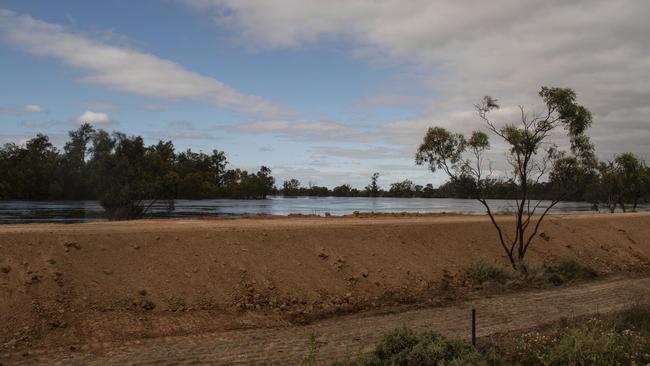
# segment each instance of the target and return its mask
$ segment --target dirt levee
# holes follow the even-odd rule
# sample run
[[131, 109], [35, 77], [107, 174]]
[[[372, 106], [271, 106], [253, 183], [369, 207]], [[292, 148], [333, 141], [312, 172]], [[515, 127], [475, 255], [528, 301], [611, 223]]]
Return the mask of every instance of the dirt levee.
[[[475, 259], [481, 257], [506, 262], [495, 232], [487, 217], [438, 215], [432, 216], [321, 218], [300, 218], [144, 221], [63, 225], [0, 225], [0, 335], [0, 345], [6, 348], [34, 344], [59, 345], [81, 340], [101, 341], [134, 337], [184, 334], [219, 329], [283, 324], [301, 316], [332, 313], [431, 296], [442, 281], [459, 281], [465, 268]], [[650, 214], [553, 216], [545, 222], [529, 253], [530, 261], [549, 262], [572, 257], [600, 271], [647, 271], [650, 267]], [[501, 217], [499, 221], [509, 222], [512, 218]]]

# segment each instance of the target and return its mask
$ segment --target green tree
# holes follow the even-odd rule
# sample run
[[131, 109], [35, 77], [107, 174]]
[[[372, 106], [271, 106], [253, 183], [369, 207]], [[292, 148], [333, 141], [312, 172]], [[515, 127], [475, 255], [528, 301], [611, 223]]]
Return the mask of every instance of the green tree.
[[63, 162], [61, 166], [61, 170], [58, 175], [62, 186], [63, 196], [66, 199], [87, 199], [92, 197], [90, 182], [88, 178], [88, 166], [86, 160], [89, 149], [88, 144], [90, 143], [95, 132], [94, 128], [88, 123], [84, 123], [76, 130], [68, 132], [70, 140], [64, 145], [64, 151]]
[[275, 184], [275, 180], [272, 174], [271, 169], [265, 166], [261, 166], [260, 170], [258, 171], [256, 175], [258, 182], [257, 194], [258, 198], [264, 198], [268, 195], [274, 190]]
[[458, 133], [452, 133], [441, 127], [430, 128], [416, 154], [416, 164], [428, 164], [431, 171], [443, 170], [455, 183], [464, 180], [471, 183], [471, 195], [483, 205], [498, 235], [499, 240], [513, 268], [525, 270], [525, 256], [545, 216], [559, 202], [568, 196], [568, 191], [561, 187], [561, 183], [573, 179], [565, 170], [555, 170], [552, 174], [557, 185], [554, 196], [540, 214], [534, 215], [544, 201], [531, 199], [531, 188], [550, 172], [552, 168], [561, 168], [554, 163], [567, 155], [558, 153], [556, 146], [550, 141], [552, 133], [559, 128], [564, 128], [570, 141], [572, 156], [585, 164], [573, 164], [574, 168], [590, 166], [587, 160], [593, 160], [593, 147], [584, 133], [592, 122], [591, 113], [583, 106], [576, 103], [576, 94], [572, 89], [542, 87], [539, 93], [545, 107], [545, 112], [536, 114], [527, 113], [520, 105], [520, 122], [497, 125], [490, 117], [490, 112], [499, 108], [497, 100], [487, 96], [475, 107], [487, 130], [505, 143], [508, 149], [506, 161], [510, 168], [507, 174], [516, 199], [515, 218], [515, 229], [513, 235], [509, 235], [495, 218], [492, 210], [486, 198], [486, 193], [493, 174], [492, 166], [487, 160], [485, 154], [490, 147], [488, 134], [476, 130], [468, 138]]
[[644, 162], [631, 152], [626, 152], [615, 157], [613, 167], [615, 174], [618, 175], [621, 187], [621, 191], [619, 197], [619, 204], [624, 213], [626, 209], [625, 203], [632, 203], [632, 210], [636, 210], [639, 199], [648, 193], [648, 183], [650, 179], [647, 173], [647, 168]]
[[282, 193], [285, 196], [296, 196], [300, 194], [300, 190], [301, 186], [300, 181], [294, 178], [290, 179], [283, 182]]
[[351, 197], [357, 195], [358, 191], [354, 189], [348, 184], [343, 184], [332, 189], [332, 195], [338, 197]]
[[369, 185], [365, 187], [366, 194], [371, 197], [377, 197], [379, 192], [379, 190], [378, 179], [380, 174], [378, 172], [374, 172], [371, 178], [371, 181]]
[[[388, 195], [392, 197], [412, 197], [415, 193], [415, 186], [412, 181], [407, 179], [400, 182], [392, 183], [389, 188]], [[421, 191], [421, 186], [420, 189]]]

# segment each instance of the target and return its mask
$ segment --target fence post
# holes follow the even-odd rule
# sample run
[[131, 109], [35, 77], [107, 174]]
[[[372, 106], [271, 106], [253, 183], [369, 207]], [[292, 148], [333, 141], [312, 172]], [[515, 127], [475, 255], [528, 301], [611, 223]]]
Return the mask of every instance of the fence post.
[[472, 308], [471, 312], [472, 324], [471, 337], [473, 347], [474, 346], [476, 346], [476, 312], [475, 308]]

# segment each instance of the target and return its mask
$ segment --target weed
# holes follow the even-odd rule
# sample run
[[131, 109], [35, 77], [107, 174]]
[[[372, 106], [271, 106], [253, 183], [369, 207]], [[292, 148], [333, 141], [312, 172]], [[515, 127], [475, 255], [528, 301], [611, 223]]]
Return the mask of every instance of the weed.
[[516, 283], [526, 285], [543, 285], [548, 283], [559, 285], [576, 280], [583, 279], [592, 279], [597, 277], [597, 273], [591, 268], [581, 264], [574, 260], [565, 260], [553, 265], [539, 266], [531, 265], [521, 266], [526, 270], [517, 271], [484, 259], [479, 259], [470, 265], [466, 271], [467, 278], [475, 284], [481, 284], [485, 282], [492, 281], [502, 284], [504, 284], [510, 281]]
[[548, 266], [545, 269], [545, 274], [547, 281], [557, 285], [579, 279], [592, 279], [597, 277], [599, 275], [594, 270], [587, 266], [583, 265], [572, 259], [562, 261], [554, 265]]
[[466, 272], [467, 277], [473, 282], [477, 284], [481, 284], [488, 281], [494, 281], [503, 284], [509, 280], [517, 277], [518, 273], [512, 269], [483, 259], [479, 259], [470, 265]]
[[307, 351], [300, 365], [307, 366], [317, 366], [317, 356], [320, 351], [321, 343], [318, 339], [318, 335], [314, 333], [311, 333], [308, 338], [307, 345]]
[[409, 366], [432, 365], [480, 365], [484, 364], [482, 357], [472, 345], [463, 341], [449, 340], [433, 331], [425, 331], [421, 333], [416, 333], [409, 328], [403, 327], [387, 333], [372, 354], [363, 356], [356, 359], [336, 364], [340, 366], [377, 366], [400, 365]]

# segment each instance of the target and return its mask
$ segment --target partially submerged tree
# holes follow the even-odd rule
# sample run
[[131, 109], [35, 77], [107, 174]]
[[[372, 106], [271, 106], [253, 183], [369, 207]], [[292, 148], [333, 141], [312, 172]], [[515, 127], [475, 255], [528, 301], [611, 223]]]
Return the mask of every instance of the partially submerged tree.
[[379, 192], [379, 189], [378, 180], [380, 173], [376, 172], [372, 175], [370, 184], [365, 187], [366, 194], [370, 197], [377, 197]]
[[615, 157], [614, 162], [614, 171], [619, 177], [622, 187], [619, 199], [619, 204], [624, 213], [626, 209], [625, 203], [631, 203], [633, 211], [636, 210], [639, 199], [644, 196], [647, 192], [650, 178], [647, 173], [647, 168], [644, 162], [631, 152], [626, 152]]
[[[575, 92], [571, 89], [542, 87], [539, 93], [545, 106], [545, 112], [536, 114], [527, 113], [520, 105], [520, 121], [499, 125], [490, 118], [490, 112], [499, 108], [497, 100], [487, 96], [475, 107], [489, 132], [503, 141], [507, 147], [507, 163], [510, 167], [507, 176], [515, 197], [515, 229], [513, 235], [509, 234], [495, 218], [494, 213], [485, 196], [486, 188], [493, 178], [492, 166], [484, 154], [490, 148], [489, 137], [484, 131], [474, 131], [468, 139], [462, 134], [450, 132], [440, 127], [429, 128], [416, 154], [417, 165], [427, 164], [432, 172], [441, 170], [449, 176], [451, 180], [467, 187], [467, 191], [484, 206], [490, 219], [498, 234], [499, 240], [513, 268], [526, 270], [524, 261], [526, 253], [534, 239], [544, 218], [555, 205], [573, 193], [594, 165], [593, 147], [585, 133], [592, 121], [591, 114], [584, 106], [577, 104]], [[530, 188], [547, 177], [555, 187], [553, 198], [542, 208], [543, 200], [532, 200]], [[570, 141], [571, 155], [559, 151], [551, 139], [553, 132], [562, 127], [566, 130]]]
[[282, 191], [284, 196], [298, 196], [300, 192], [300, 187], [301, 185], [298, 179], [292, 178], [293, 179], [285, 180], [283, 183]]

